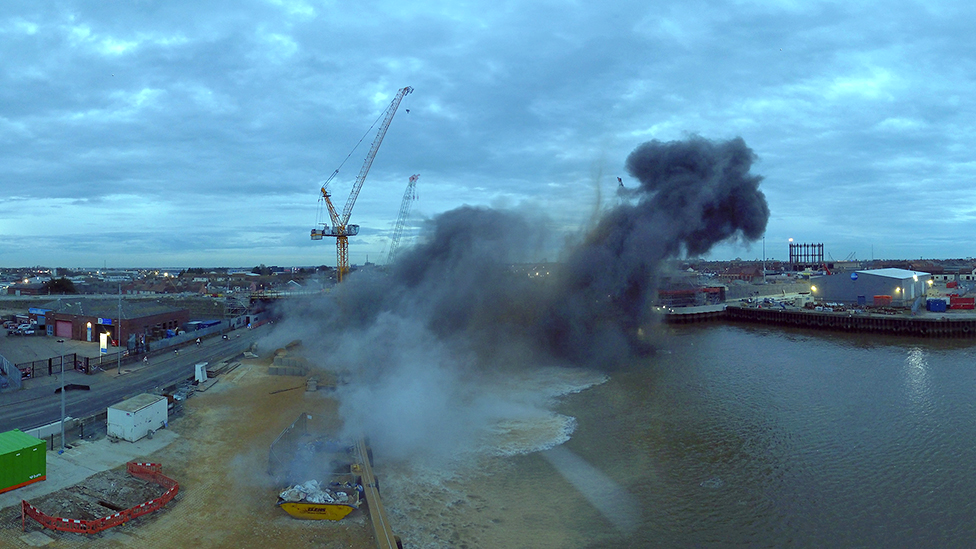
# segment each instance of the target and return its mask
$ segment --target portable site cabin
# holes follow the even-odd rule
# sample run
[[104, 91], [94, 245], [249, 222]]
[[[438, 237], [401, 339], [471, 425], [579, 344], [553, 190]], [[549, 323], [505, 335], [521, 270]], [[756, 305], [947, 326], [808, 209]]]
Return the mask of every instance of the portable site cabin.
[[0, 433], [0, 493], [16, 489], [46, 479], [46, 453], [44, 441], [16, 430]]
[[125, 400], [107, 409], [107, 435], [116, 437], [131, 442], [138, 441], [150, 432], [162, 428], [168, 421], [168, 402], [167, 397], [143, 393]]

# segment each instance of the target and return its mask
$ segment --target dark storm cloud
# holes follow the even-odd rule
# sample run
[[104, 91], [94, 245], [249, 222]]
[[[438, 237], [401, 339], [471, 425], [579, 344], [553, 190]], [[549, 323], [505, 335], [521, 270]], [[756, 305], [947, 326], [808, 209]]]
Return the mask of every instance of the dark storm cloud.
[[[965, 254], [964, 245], [932, 241], [942, 252], [925, 252], [927, 235], [971, 232], [973, 166], [966, 152], [973, 137], [972, 60], [963, 55], [976, 41], [964, 23], [974, 16], [971, 4], [949, 1], [933, 9], [913, 2], [844, 4], [829, 3], [669, 4], [651, 7], [638, 3], [561, 6], [527, 3], [495, 11], [477, 3], [426, 7], [376, 2], [332, 5], [298, 1], [190, 4], [184, 2], [112, 4], [69, 2], [9, 2], [0, 20], [0, 181], [13, 195], [38, 200], [33, 211], [0, 221], [2, 240], [31, 236], [26, 227], [41, 217], [50, 225], [58, 199], [138, 195], [134, 202], [158, 204], [168, 230], [192, 235], [195, 226], [217, 219], [184, 214], [193, 203], [234, 202], [229, 209], [287, 223], [304, 215], [313, 222], [317, 183], [334, 170], [400, 86], [414, 86], [409, 116], [396, 116], [353, 217], [366, 228], [389, 227], [408, 175], [423, 174], [419, 211], [432, 215], [466, 204], [546, 204], [555, 223], [572, 231], [598, 204], [579, 196], [581, 184], [611, 187], [633, 143], [650, 139], [671, 140], [693, 133], [721, 137], [741, 134], [763, 158], [766, 194], [775, 211], [766, 240], [785, 243], [788, 237], [827, 242], [846, 253], [894, 242], [902, 256]], [[263, 263], [304, 256], [304, 264], [323, 264], [323, 247], [306, 241]], [[378, 255], [388, 241], [378, 238], [353, 242], [349, 253], [356, 264]], [[36, 249], [43, 257], [1, 254], [15, 265], [56, 262], [58, 249]], [[307, 210], [255, 209], [284, 195], [306, 199]], [[59, 210], [56, 217], [66, 232], [84, 223], [85, 210]], [[925, 218], [934, 230], [905, 239], [910, 230], [893, 224]], [[727, 258], [754, 251], [747, 247], [720, 245], [715, 253]], [[918, 201], [891, 200], [911, 193]], [[603, 179], [590, 175], [602, 164]], [[135, 262], [154, 263], [150, 253]]]

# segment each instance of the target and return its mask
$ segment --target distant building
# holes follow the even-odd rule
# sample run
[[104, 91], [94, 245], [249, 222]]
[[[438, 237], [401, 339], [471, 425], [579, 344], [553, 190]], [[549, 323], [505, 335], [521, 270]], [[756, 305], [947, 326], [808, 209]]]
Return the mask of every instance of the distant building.
[[41, 295], [49, 293], [46, 287], [43, 283], [20, 283], [18, 284], [11, 284], [7, 289], [7, 294], [10, 295], [20, 296], [37, 295]]
[[881, 305], [888, 304], [898, 307], [910, 307], [917, 299], [925, 298], [931, 277], [929, 273], [896, 268], [886, 268], [871, 270], [861, 270], [848, 273], [811, 278], [811, 291], [815, 297], [824, 301], [856, 305]]
[[740, 280], [751, 283], [763, 280], [763, 271], [760, 265], [741, 265], [739, 266], [733, 266], [719, 273], [719, 278], [724, 281]]
[[108, 333], [113, 340], [117, 340], [121, 329], [121, 335], [131, 347], [136, 347], [148, 340], [165, 338], [168, 330], [176, 331], [188, 323], [190, 316], [188, 309], [179, 309], [153, 302], [131, 301], [123, 301], [121, 305], [121, 321], [119, 317], [119, 301], [111, 299], [79, 299], [63, 298], [43, 305], [42, 309], [47, 309], [46, 316], [47, 331], [49, 335], [83, 341], [98, 342], [100, 333]]
[[139, 273], [128, 271], [107, 271], [99, 274], [99, 278], [103, 281], [108, 282], [129, 282], [139, 277]]
[[950, 282], [954, 281], [959, 282], [972, 282], [976, 281], [976, 268], [971, 271], [960, 269], [952, 271], [944, 270], [938, 274], [933, 275], [933, 280], [940, 282]]
[[684, 288], [674, 288], [658, 290], [658, 304], [667, 307], [683, 307], [709, 305], [714, 305], [724, 303], [726, 290], [725, 286], [704, 286], [706, 287]]
[[727, 289], [725, 285], [712, 282], [706, 277], [702, 277], [692, 269], [684, 271], [672, 271], [662, 276], [657, 293], [657, 305], [665, 307], [684, 307], [721, 304], [725, 302]]

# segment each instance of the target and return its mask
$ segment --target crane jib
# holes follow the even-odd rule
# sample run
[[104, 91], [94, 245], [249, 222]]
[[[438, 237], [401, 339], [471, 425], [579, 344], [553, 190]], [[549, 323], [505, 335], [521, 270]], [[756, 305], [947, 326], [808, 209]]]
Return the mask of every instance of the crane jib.
[[361, 169], [353, 185], [352, 189], [340, 217], [330, 199], [330, 195], [323, 185], [322, 196], [328, 207], [332, 226], [321, 229], [313, 229], [311, 235], [312, 240], [321, 240], [323, 236], [333, 236], [337, 238], [337, 261], [338, 281], [342, 280], [344, 273], [348, 271], [348, 241], [346, 237], [358, 234], [359, 229], [358, 225], [349, 225], [348, 223], [353, 207], [378, 150], [393, 118], [403, 98], [414, 90], [408, 86], [399, 90], [382, 116], [382, 121]]
[[400, 89], [387, 109], [384, 115], [383, 120], [374, 139], [366, 158], [345, 205], [343, 211], [341, 218], [341, 224], [344, 225], [347, 223], [356, 200], [377, 152], [379, 148], [400, 103], [405, 96], [413, 91], [413, 88], [408, 86]]

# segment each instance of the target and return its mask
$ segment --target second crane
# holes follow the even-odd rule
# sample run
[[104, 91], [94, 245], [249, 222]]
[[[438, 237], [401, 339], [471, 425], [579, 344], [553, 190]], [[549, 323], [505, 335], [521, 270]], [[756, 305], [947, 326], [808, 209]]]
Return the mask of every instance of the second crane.
[[353, 207], [380, 145], [403, 98], [414, 90], [409, 86], [400, 89], [381, 117], [382, 121], [361, 169], [354, 183], [341, 215], [336, 210], [331, 200], [331, 194], [328, 189], [328, 185], [338, 172], [338, 168], [321, 188], [321, 201], [324, 201], [328, 210], [331, 224], [325, 222], [319, 223], [324, 228], [311, 230], [311, 240], [322, 240], [324, 236], [336, 237], [337, 246], [337, 279], [340, 283], [349, 270], [348, 249], [348, 236], [356, 236], [359, 231], [359, 226], [354, 224], [347, 224]]

